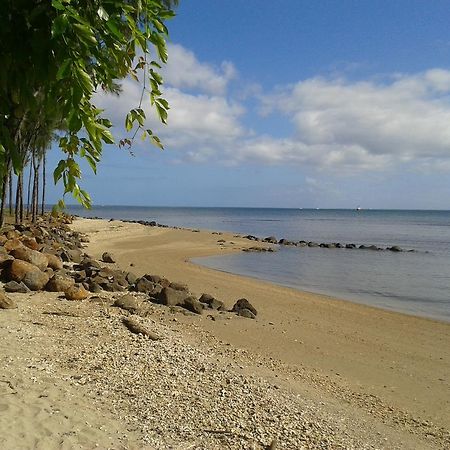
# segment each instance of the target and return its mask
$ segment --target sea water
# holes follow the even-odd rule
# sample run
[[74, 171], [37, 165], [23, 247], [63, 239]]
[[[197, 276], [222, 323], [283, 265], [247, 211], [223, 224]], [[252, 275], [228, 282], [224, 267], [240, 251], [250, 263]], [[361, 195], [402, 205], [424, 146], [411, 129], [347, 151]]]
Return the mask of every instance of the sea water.
[[195, 262], [214, 269], [258, 278], [302, 290], [329, 295], [382, 308], [446, 321], [450, 321], [450, 211], [362, 210], [322, 210], [255, 208], [169, 208], [104, 206], [87, 211], [74, 208], [71, 212], [85, 216], [108, 218], [156, 221], [166, 225], [250, 234], [262, 237], [272, 236], [294, 240], [363, 244], [384, 247], [395, 245], [415, 252], [401, 252], [293, 247], [280, 246], [276, 253], [241, 253], [203, 258], [197, 258]]

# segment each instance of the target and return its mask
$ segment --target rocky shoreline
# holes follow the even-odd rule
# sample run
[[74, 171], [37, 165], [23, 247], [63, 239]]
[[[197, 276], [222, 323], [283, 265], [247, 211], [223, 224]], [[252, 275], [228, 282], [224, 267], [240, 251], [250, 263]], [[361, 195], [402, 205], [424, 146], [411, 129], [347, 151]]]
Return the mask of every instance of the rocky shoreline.
[[[43, 290], [62, 293], [67, 300], [84, 300], [91, 294], [97, 294], [103, 292], [130, 292], [117, 300], [114, 306], [136, 313], [142, 308], [133, 293], [147, 294], [147, 301], [163, 305], [176, 310], [177, 308], [200, 314], [207, 310], [211, 319], [216, 321], [218, 316], [233, 314], [252, 319], [256, 319], [257, 311], [246, 298], [238, 299], [230, 310], [226, 309], [224, 303], [210, 294], [204, 293], [198, 298], [191, 293], [188, 286], [184, 283], [172, 282], [165, 278], [155, 274], [148, 274], [138, 277], [131, 271], [124, 271], [110, 266], [116, 262], [113, 255], [104, 251], [100, 262], [83, 251], [83, 247], [89, 240], [85, 235], [72, 231], [68, 225], [73, 219], [68, 215], [56, 221], [50, 217], [46, 220], [40, 219], [37, 224], [19, 225], [9, 225], [0, 229], [0, 278], [4, 283], [4, 291], [11, 293], [17, 292], [24, 293]], [[12, 309], [16, 305], [4, 292], [0, 291], [0, 309]]]

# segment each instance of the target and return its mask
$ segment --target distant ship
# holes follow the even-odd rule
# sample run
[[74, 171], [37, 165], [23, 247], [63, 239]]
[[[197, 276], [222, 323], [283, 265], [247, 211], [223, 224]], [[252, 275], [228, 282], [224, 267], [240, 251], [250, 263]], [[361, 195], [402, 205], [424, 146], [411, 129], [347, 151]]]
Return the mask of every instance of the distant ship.
[[356, 211], [361, 211], [362, 209], [359, 205], [356, 209]]

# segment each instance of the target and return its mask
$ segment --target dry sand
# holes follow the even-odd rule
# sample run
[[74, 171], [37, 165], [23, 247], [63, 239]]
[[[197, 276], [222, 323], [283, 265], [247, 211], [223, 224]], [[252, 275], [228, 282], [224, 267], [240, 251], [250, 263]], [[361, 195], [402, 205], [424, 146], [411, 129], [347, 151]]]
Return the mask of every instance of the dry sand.
[[[74, 222], [73, 229], [88, 233], [91, 241], [85, 251], [98, 259], [105, 250], [113, 253], [120, 267], [138, 274], [153, 273], [184, 283], [196, 294], [211, 293], [230, 307], [238, 298], [245, 297], [258, 309], [258, 320], [237, 318], [212, 321], [206, 316], [172, 315], [159, 306], [149, 306], [149, 322], [165, 339], [156, 343], [130, 336], [120, 324], [118, 309], [94, 302], [73, 303], [60, 300], [51, 294], [15, 294], [19, 309], [0, 313], [0, 348], [4, 367], [0, 380], [0, 448], [95, 448], [150, 448], [259, 449], [278, 436], [278, 448], [373, 448], [450, 449], [450, 324], [394, 313], [282, 287], [262, 281], [211, 270], [189, 262], [191, 258], [241, 250], [255, 244], [226, 233], [219, 236], [210, 232], [147, 227], [136, 224], [81, 219]], [[65, 315], [42, 314], [57, 311]]]

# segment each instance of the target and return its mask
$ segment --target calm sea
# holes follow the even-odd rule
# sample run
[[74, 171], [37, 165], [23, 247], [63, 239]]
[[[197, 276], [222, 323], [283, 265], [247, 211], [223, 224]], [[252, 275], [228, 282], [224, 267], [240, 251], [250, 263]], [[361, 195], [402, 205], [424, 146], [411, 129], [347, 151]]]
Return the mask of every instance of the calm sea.
[[365, 210], [361, 211], [342, 210], [275, 209], [243, 208], [172, 208], [103, 206], [87, 211], [71, 207], [71, 212], [85, 216], [96, 216], [104, 218], [151, 220], [167, 225], [251, 234], [263, 237], [273, 235], [280, 238], [321, 242], [337, 242], [386, 246], [397, 245], [405, 249], [415, 249], [412, 253], [377, 252], [368, 250], [358, 250], [282, 247], [275, 253], [245, 253], [197, 259], [196, 262], [215, 269], [255, 277], [302, 290], [329, 295], [387, 309], [443, 320], [450, 321], [450, 211]]

